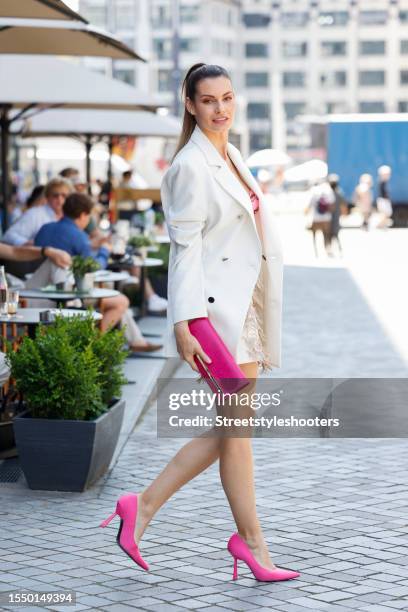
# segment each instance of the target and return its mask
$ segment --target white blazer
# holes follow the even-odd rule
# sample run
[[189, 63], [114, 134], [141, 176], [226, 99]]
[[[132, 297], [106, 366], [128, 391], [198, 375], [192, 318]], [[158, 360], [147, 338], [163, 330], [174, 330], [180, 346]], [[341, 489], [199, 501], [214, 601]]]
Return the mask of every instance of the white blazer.
[[207, 316], [235, 358], [239, 342], [255, 285], [262, 266], [264, 275], [264, 296], [263, 321], [266, 349], [275, 367], [281, 366], [281, 325], [283, 264], [281, 246], [273, 215], [257, 183], [236, 147], [228, 142], [228, 154], [246, 183], [258, 196], [260, 205], [257, 214], [261, 216], [262, 242], [259, 238], [250, 196], [213, 144], [197, 125], [189, 141], [178, 153], [163, 178], [161, 189], [162, 204], [171, 242], [169, 255], [167, 333], [165, 352], [166, 357], [179, 357], [173, 326], [176, 322]]

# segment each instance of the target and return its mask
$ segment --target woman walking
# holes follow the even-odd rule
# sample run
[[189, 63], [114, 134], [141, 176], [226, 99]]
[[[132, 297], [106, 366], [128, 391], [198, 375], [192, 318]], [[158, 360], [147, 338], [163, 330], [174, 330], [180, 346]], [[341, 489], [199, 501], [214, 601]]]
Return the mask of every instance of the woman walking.
[[[176, 154], [162, 182], [162, 202], [171, 240], [168, 289], [168, 339], [166, 354], [170, 357], [182, 357], [196, 372], [195, 354], [208, 363], [210, 359], [189, 330], [188, 322], [199, 317], [208, 317], [254, 388], [259, 368], [266, 370], [280, 366], [280, 335], [282, 276], [282, 255], [271, 212], [264, 203], [261, 190], [244, 162], [238, 149], [228, 142], [228, 132], [234, 119], [235, 97], [229, 74], [222, 67], [200, 63], [190, 67], [183, 84], [185, 110], [182, 132]], [[223, 437], [197, 437], [183, 446], [153, 482], [143, 492], [123, 496], [118, 500], [116, 512], [100, 525], [105, 526], [117, 513], [122, 520], [117, 539], [120, 546], [145, 570], [149, 567], [141, 556], [139, 546], [144, 531], [159, 508], [181, 487], [203, 471], [218, 459], [221, 479], [238, 531], [230, 537], [227, 547], [234, 560], [233, 578], [237, 579], [237, 560], [244, 560], [258, 580], [267, 581], [287, 580], [299, 576], [298, 572], [276, 567], [271, 560], [258, 517], [256, 509], [251, 437]]]

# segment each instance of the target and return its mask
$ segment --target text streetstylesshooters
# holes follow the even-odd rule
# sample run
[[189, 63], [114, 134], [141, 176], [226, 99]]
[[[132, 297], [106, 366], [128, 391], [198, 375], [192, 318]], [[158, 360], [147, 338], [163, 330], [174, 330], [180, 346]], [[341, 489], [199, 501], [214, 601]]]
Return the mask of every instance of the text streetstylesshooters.
[[171, 427], [265, 427], [269, 429], [276, 427], [339, 427], [339, 419], [335, 418], [322, 418], [318, 417], [310, 418], [301, 418], [292, 416], [288, 417], [278, 417], [275, 415], [271, 418], [262, 416], [258, 417], [235, 418], [218, 415], [214, 418], [207, 416], [199, 415], [187, 418], [176, 415], [169, 416], [169, 423]]

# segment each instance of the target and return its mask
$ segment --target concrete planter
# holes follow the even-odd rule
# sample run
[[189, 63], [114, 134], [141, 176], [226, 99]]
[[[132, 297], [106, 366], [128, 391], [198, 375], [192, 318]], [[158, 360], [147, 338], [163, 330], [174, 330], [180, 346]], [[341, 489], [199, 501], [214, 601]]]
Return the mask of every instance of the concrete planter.
[[93, 421], [47, 419], [33, 418], [28, 415], [14, 418], [14, 432], [22, 469], [30, 489], [81, 492], [89, 488], [107, 471], [118, 441], [124, 414], [125, 400], [116, 400], [109, 410]]

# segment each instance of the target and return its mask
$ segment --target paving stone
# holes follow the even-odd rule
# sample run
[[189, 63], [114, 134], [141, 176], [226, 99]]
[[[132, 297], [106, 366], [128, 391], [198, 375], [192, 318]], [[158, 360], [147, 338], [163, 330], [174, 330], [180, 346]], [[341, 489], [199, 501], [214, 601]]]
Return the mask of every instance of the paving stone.
[[330, 606], [326, 603], [317, 601], [314, 599], [301, 596], [291, 600], [291, 604], [297, 605], [307, 609], [318, 610], [328, 610]]
[[355, 597], [355, 595], [351, 593], [347, 593], [344, 591], [333, 590], [325, 593], [313, 594], [311, 597], [320, 601], [327, 602], [337, 602], [346, 599]]

